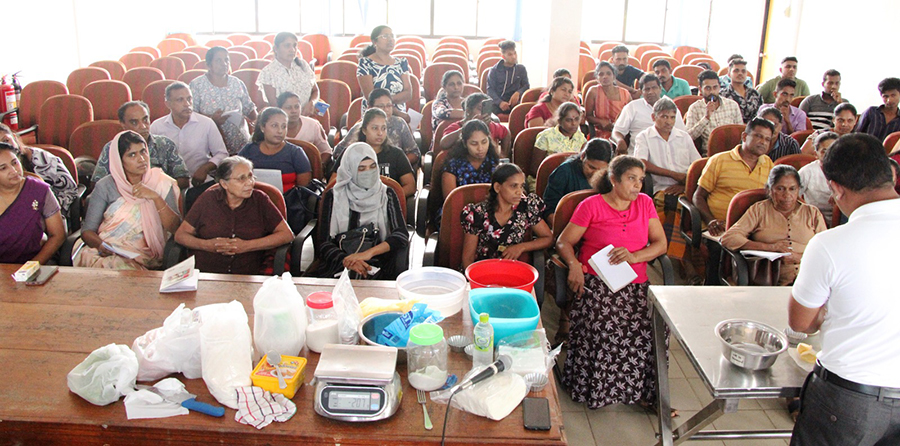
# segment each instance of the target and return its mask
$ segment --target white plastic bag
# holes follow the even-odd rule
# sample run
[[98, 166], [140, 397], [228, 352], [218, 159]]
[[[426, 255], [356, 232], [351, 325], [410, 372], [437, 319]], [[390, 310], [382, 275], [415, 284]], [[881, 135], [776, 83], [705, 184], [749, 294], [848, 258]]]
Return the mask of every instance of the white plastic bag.
[[133, 392], [138, 370], [138, 362], [134, 353], [125, 345], [109, 344], [94, 351], [67, 375], [67, 383], [70, 390], [93, 404], [101, 406], [117, 401], [119, 397]]
[[188, 379], [201, 378], [200, 324], [196, 309], [194, 312], [181, 303], [165, 320], [163, 326], [149, 331], [145, 334], [135, 339], [132, 349], [137, 357], [139, 365], [137, 381], [154, 381], [173, 373], [181, 372]]
[[536, 329], [515, 334], [501, 339], [498, 343], [498, 355], [508, 355], [512, 360], [511, 372], [524, 376], [533, 373], [542, 374], [548, 377], [552, 368], [561, 349], [561, 345], [550, 351], [545, 329]]
[[285, 272], [281, 278], [275, 276], [266, 280], [253, 299], [254, 317], [253, 340], [259, 357], [270, 351], [275, 351], [282, 355], [298, 356], [306, 343], [306, 330], [308, 323], [307, 313], [303, 298], [298, 291], [289, 272]]
[[[454, 395], [451, 403], [454, 408], [497, 421], [501, 420], [507, 416], [517, 407], [527, 394], [528, 387], [523, 377], [511, 372], [505, 371], [498, 374]], [[441, 404], [446, 404], [455, 390], [456, 386], [449, 389], [429, 393], [432, 401]], [[460, 382], [465, 382], [485, 367], [479, 367], [466, 374]]]
[[338, 324], [341, 343], [347, 345], [357, 345], [359, 341], [358, 328], [362, 315], [358, 299], [350, 281], [348, 269], [344, 269], [336, 285], [332, 294], [333, 302], [335, 311], [339, 318]]
[[233, 409], [237, 409], [237, 401], [236, 388], [251, 385], [252, 361], [252, 339], [246, 312], [240, 302], [232, 301], [228, 303], [212, 304], [199, 308], [201, 349], [202, 376], [210, 392], [218, 402]]

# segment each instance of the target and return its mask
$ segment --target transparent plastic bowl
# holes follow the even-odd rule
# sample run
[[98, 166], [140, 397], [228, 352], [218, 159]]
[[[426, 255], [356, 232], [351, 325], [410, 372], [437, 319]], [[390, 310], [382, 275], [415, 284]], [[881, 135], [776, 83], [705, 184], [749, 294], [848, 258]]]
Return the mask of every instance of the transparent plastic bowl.
[[422, 302], [427, 304], [430, 309], [440, 312], [444, 318], [454, 315], [461, 310], [465, 295], [468, 282], [461, 273], [447, 268], [437, 267], [422, 267], [405, 271], [399, 275], [396, 281], [397, 290], [401, 299], [406, 300], [418, 298]]

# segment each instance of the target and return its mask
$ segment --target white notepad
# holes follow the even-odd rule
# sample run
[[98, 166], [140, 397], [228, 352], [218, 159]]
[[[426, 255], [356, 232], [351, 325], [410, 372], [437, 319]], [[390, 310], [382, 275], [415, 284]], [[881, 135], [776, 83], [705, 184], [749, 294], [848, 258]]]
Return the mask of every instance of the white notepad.
[[775, 252], [755, 250], [740, 250], [741, 254], [745, 257], [759, 257], [767, 259], [773, 261], [780, 258], [789, 256], [790, 253]]
[[255, 168], [253, 172], [257, 182], [269, 184], [276, 187], [280, 191], [284, 190], [283, 187], [283, 181], [282, 172], [277, 169], [271, 169]]
[[115, 254], [128, 259], [134, 259], [141, 255], [140, 254], [132, 251], [126, 250], [122, 248], [111, 245], [106, 242], [103, 242], [102, 245], [104, 247]]
[[609, 259], [609, 253], [614, 247], [610, 244], [591, 256], [588, 263], [612, 291], [616, 292], [623, 288], [637, 278], [637, 274], [631, 266], [626, 262], [615, 265], [610, 264]]
[[198, 287], [199, 275], [200, 271], [195, 268], [195, 258], [192, 256], [184, 261], [164, 271], [163, 278], [160, 287], [159, 292], [166, 293], [188, 291], [195, 291]]

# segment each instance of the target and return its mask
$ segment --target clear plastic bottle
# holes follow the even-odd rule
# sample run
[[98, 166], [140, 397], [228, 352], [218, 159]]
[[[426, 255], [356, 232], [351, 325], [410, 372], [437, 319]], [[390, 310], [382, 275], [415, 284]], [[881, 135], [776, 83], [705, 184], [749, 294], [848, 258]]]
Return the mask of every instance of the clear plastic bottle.
[[444, 338], [443, 331], [439, 325], [424, 323], [411, 327], [407, 349], [407, 360], [408, 378], [410, 385], [417, 389], [427, 391], [433, 391], [441, 388], [446, 382], [448, 374], [448, 346]]
[[475, 326], [473, 334], [474, 340], [473, 366], [478, 367], [490, 365], [494, 360], [494, 331], [492, 326], [489, 321], [489, 317], [488, 313], [481, 313], [479, 316], [479, 323]]

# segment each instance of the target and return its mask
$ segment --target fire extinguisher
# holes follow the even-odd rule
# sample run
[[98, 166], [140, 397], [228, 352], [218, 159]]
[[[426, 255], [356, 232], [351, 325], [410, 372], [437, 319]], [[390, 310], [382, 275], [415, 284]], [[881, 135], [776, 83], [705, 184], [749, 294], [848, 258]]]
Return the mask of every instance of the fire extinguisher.
[[14, 131], [18, 130], [18, 121], [16, 111], [12, 111], [16, 109], [17, 105], [15, 93], [15, 88], [11, 85], [6, 83], [6, 76], [3, 76], [0, 82], [0, 113], [4, 113], [11, 111], [2, 121]]
[[18, 77], [20, 72], [17, 72], [12, 75], [12, 84], [15, 90], [16, 103], [17, 105], [21, 103], [21, 97], [22, 87], [19, 82]]

